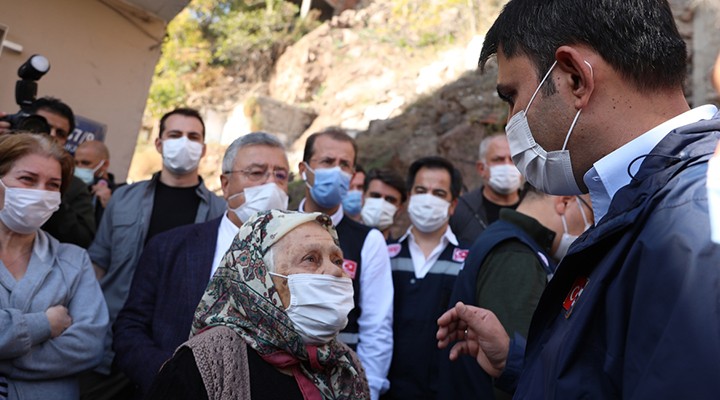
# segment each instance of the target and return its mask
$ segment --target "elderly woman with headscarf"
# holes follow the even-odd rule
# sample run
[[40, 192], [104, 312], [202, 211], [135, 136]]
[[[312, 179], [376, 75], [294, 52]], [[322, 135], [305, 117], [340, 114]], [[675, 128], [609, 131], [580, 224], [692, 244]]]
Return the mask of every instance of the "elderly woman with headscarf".
[[343, 258], [331, 220], [325, 214], [288, 212], [270, 210], [256, 215], [244, 224], [209, 284], [195, 314], [190, 340], [181, 346], [160, 371], [150, 391], [149, 399], [369, 399], [369, 392], [364, 372], [355, 354], [347, 346], [336, 340], [336, 335], [347, 324], [347, 315], [354, 305], [352, 283], [342, 270]]

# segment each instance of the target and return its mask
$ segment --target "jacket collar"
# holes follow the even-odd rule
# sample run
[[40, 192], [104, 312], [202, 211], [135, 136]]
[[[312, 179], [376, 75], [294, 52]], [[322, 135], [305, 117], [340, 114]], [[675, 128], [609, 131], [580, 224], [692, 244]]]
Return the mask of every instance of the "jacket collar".
[[643, 156], [639, 170], [633, 177], [630, 183], [619, 190], [613, 198], [606, 216], [595, 227], [588, 230], [576, 240], [577, 246], [573, 244], [571, 254], [580, 251], [601, 238], [618, 231], [636, 222], [642, 213], [648, 208], [643, 206], [647, 201], [666, 186], [669, 181], [682, 170], [692, 165], [707, 162], [712, 155], [720, 137], [720, 112], [710, 120], [705, 120], [682, 127], [669, 133], [650, 153]]

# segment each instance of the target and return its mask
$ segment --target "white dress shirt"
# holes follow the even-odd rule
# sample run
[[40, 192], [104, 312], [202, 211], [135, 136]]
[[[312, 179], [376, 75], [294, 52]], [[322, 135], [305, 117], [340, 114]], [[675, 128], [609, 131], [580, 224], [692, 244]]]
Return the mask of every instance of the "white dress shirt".
[[233, 240], [239, 231], [240, 228], [238, 227], [228, 218], [227, 213], [233, 211], [227, 211], [223, 216], [219, 226], [215, 252], [211, 269], [210, 277], [212, 278], [222, 259], [231, 246]]
[[[377, 229], [371, 229], [366, 238], [361, 249], [362, 269], [360, 276], [360, 306], [362, 311], [358, 319], [359, 331], [359, 342], [357, 348], [357, 354], [365, 370], [370, 388], [372, 400], [378, 400], [380, 394], [388, 389], [390, 384], [387, 378], [393, 350], [393, 334], [392, 330], [394, 289], [389, 255], [384, 237]], [[341, 205], [331, 217], [333, 223], [336, 227], [345, 216]], [[304, 212], [305, 198], [299, 205], [298, 210]]]
[[596, 224], [607, 214], [611, 200], [619, 189], [628, 184], [632, 179], [628, 172], [628, 167], [630, 164], [630, 173], [634, 176], [638, 171], [644, 159], [634, 160], [638, 157], [649, 154], [653, 149], [669, 132], [680, 127], [703, 120], [710, 120], [719, 110], [713, 105], [704, 105], [685, 112], [661, 124], [629, 142], [594, 163], [593, 167], [585, 174], [583, 179], [589, 190]]
[[423, 279], [438, 259], [449, 243], [458, 246], [458, 242], [456, 237], [448, 225], [438, 244], [426, 259], [423, 251], [417, 243], [412, 232], [412, 225], [407, 231], [397, 242], [401, 243], [408, 238], [410, 239], [408, 245], [414, 269], [416, 279]]

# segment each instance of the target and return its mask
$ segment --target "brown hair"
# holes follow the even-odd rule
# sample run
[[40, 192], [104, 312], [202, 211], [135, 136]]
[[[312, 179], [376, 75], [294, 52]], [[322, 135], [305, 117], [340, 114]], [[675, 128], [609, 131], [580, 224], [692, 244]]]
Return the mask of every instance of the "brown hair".
[[35, 154], [55, 159], [59, 162], [61, 169], [61, 193], [64, 193], [73, 176], [74, 164], [72, 156], [59, 146], [51, 136], [42, 134], [22, 133], [0, 135], [0, 176], [5, 176], [12, 168], [17, 160], [28, 155]]

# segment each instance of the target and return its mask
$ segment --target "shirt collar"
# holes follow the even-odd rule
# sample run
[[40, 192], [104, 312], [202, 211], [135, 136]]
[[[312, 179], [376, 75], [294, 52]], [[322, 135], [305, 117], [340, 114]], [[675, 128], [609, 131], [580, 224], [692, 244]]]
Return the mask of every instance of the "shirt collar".
[[[441, 238], [441, 242], [445, 243], [450, 243], [455, 246], [459, 246], [456, 236], [452, 231], [448, 223], [448, 225], [442, 237]], [[414, 236], [412, 233], [412, 224], [406, 232], [398, 241], [398, 243], [402, 243], [406, 238], [410, 237], [414, 242], [415, 240]]]
[[[337, 227], [342, 220], [344, 216], [344, 212], [343, 209], [342, 204], [340, 204], [337, 211], [331, 215], [330, 216], [334, 226]], [[305, 200], [307, 199], [303, 198], [300, 203], [298, 207], [298, 211], [303, 212], [307, 212], [304, 210]]]
[[226, 234], [233, 237], [239, 232], [240, 228], [233, 223], [228, 217], [228, 213], [232, 212], [234, 211], [227, 210], [224, 214], [221, 220], [219, 230], [222, 234]]
[[631, 181], [631, 177], [628, 173], [628, 165], [630, 165], [630, 173], [634, 176], [642, 164], [640, 160], [632, 162], [637, 158], [650, 153], [668, 133], [680, 127], [702, 120], [711, 119], [717, 112], [717, 108], [713, 105], [704, 105], [685, 112], [655, 127], [622, 146], [594, 163], [593, 167], [585, 174], [583, 179], [589, 190], [591, 198], [595, 222], [600, 221], [608, 211], [611, 200], [617, 191]]

